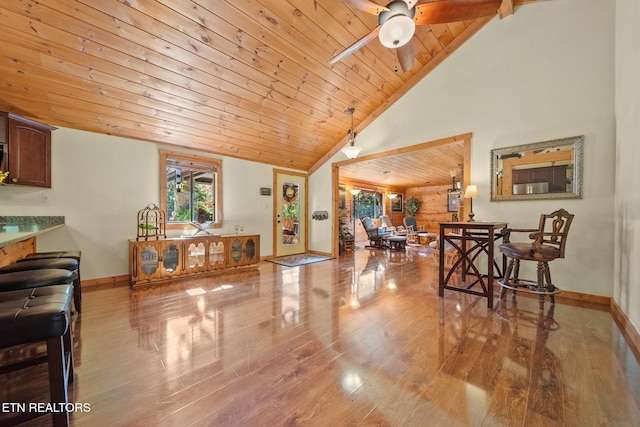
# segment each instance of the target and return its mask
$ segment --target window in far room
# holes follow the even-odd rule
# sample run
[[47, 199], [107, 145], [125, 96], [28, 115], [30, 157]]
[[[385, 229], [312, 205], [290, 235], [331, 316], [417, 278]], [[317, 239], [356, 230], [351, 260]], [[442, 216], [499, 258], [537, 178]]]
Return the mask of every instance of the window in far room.
[[353, 197], [353, 211], [354, 219], [358, 219], [367, 216], [371, 218], [379, 218], [383, 213], [383, 199], [382, 194], [371, 190], [362, 189], [362, 191]]
[[166, 214], [167, 229], [178, 229], [191, 222], [205, 224], [209, 227], [222, 227], [221, 187], [222, 161], [219, 159], [161, 150], [160, 155], [161, 208]]

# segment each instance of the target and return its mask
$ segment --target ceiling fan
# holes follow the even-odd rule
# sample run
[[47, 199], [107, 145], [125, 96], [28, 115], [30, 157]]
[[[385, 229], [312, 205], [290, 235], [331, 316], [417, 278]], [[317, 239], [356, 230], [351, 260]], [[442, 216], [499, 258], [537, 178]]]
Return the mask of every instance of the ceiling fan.
[[377, 37], [384, 46], [390, 48], [397, 48], [397, 55], [399, 63], [403, 71], [407, 71], [413, 67], [415, 58], [412, 40], [416, 25], [426, 25], [446, 23], [475, 19], [495, 14], [503, 0], [435, 0], [416, 5], [418, 0], [395, 0], [385, 6], [379, 5], [368, 0], [342, 0], [347, 4], [366, 12], [378, 16], [379, 25], [368, 34], [350, 46], [330, 60], [328, 64], [334, 64], [361, 48]]

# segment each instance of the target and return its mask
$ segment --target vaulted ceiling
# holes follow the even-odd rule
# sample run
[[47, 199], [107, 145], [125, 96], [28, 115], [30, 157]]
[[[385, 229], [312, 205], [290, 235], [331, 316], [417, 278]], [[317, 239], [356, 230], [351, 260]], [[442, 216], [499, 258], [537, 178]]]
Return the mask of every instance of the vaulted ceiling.
[[[346, 131], [352, 126], [348, 108], [354, 108], [355, 129], [363, 129], [496, 15], [511, 15], [517, 5], [544, 0], [503, 0], [493, 15], [475, 20], [418, 26], [412, 40], [415, 51], [415, 64], [407, 71], [399, 70], [395, 49], [384, 48], [377, 39], [331, 66], [329, 60], [376, 28], [378, 17], [338, 0], [99, 0], [50, 0], [42, 1], [3, 1], [0, 7], [3, 28], [0, 32], [0, 109], [58, 126], [192, 148], [213, 153], [306, 171], [313, 171], [346, 144]], [[480, 0], [435, 0], [471, 4]]]

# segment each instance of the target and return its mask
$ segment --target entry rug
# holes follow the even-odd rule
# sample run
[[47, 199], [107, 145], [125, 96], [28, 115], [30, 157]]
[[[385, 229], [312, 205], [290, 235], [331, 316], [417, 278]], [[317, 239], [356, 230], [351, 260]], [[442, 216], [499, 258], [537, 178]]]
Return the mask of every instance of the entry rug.
[[311, 254], [305, 253], [303, 254], [298, 254], [278, 257], [271, 259], [265, 260], [273, 263], [289, 267], [293, 267], [333, 259], [333, 257]]

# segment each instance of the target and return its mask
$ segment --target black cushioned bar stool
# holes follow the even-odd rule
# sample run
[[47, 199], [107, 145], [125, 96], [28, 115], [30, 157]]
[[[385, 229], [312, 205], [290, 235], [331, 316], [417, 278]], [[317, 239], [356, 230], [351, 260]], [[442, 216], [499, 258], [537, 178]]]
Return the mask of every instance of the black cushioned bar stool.
[[17, 262], [38, 259], [67, 258], [72, 258], [78, 260], [78, 288], [74, 296], [74, 301], [78, 301], [76, 309], [78, 312], [80, 311], [79, 306], [81, 306], [82, 293], [81, 292], [81, 278], [80, 274], [81, 252], [80, 250], [66, 250], [62, 251], [36, 252], [27, 255], [22, 259]]
[[24, 259], [4, 267], [0, 268], [0, 275], [8, 273], [33, 270], [54, 269], [61, 269], [70, 271], [73, 275], [73, 285], [74, 305], [75, 309], [79, 314], [81, 311], [81, 292], [79, 276], [79, 262], [73, 258], [54, 258], [50, 259], [40, 259], [28, 260]]
[[[69, 382], [73, 382], [73, 358], [71, 342], [70, 307], [74, 286], [67, 284], [0, 292], [0, 349], [9, 348], [17, 345], [47, 341], [47, 355], [20, 361], [0, 367], [0, 375], [27, 367], [47, 362], [48, 366], [50, 396], [51, 402], [56, 408], [52, 413], [53, 427], [69, 425], [69, 406], [67, 386]], [[27, 412], [17, 414], [7, 421], [8, 425], [15, 425], [44, 414]]]
[[36, 252], [26, 255], [24, 259], [39, 259], [62, 258], [74, 258], [80, 262], [81, 255], [81, 251], [77, 250], [68, 250], [64, 251], [40, 252]]
[[0, 292], [9, 291], [32, 288], [55, 285], [73, 285], [73, 273], [64, 269], [40, 269], [38, 270], [31, 270], [11, 272], [0, 274]]

